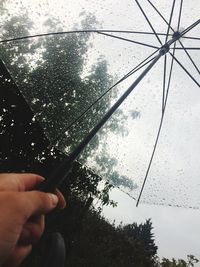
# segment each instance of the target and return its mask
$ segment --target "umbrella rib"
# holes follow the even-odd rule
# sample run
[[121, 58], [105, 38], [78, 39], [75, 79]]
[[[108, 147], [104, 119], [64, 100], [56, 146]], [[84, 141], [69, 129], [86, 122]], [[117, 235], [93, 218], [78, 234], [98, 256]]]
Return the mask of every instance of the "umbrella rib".
[[[115, 87], [125, 80], [133, 74], [145, 66], [152, 61], [155, 57], [151, 58], [158, 50], [157, 50], [141, 62], [125, 75], [113, 85], [107, 90], [98, 98], [90, 105], [89, 104], [88, 108], [79, 115], [64, 131], [65, 132], [69, 130], [72, 126], [78, 122], [80, 123], [82, 118], [86, 115], [91, 108], [97, 103], [107, 94]], [[60, 134], [54, 141], [53, 139], [53, 143], [57, 142], [60, 137]]]
[[[17, 41], [34, 38], [49, 36], [60, 35], [70, 34], [77, 33], [88, 33], [107, 32], [120, 33], [137, 34], [154, 35], [154, 33], [150, 32], [135, 31], [121, 30], [107, 30], [97, 29], [95, 30], [83, 30], [65, 31], [53, 32], [37, 34], [33, 35], [30, 35], [13, 38], [8, 39], [0, 40], [0, 43], [5, 43], [10, 42]], [[159, 35], [167, 35], [164, 33], [156, 33]]]
[[[150, 159], [145, 175], [141, 189], [137, 200], [136, 207], [138, 207], [143, 191], [148, 177], [149, 173], [154, 157], [155, 153], [158, 143], [162, 127], [163, 123], [163, 121], [167, 104], [167, 100], [168, 98], [170, 85], [171, 81], [174, 59], [175, 58], [172, 58], [170, 70], [168, 82], [167, 90], [165, 99], [164, 104], [160, 121], [159, 127], [156, 138], [153, 149]], [[175, 48], [173, 51], [173, 55], [175, 52]], [[174, 48], [176, 45], [176, 43], [174, 43]]]
[[181, 0], [179, 13], [178, 24], [177, 28], [179, 32], [180, 27], [181, 17], [182, 13], [183, 1], [184, 0]]
[[182, 47], [173, 48], [175, 49], [178, 50], [176, 49], [180, 50], [184, 50], [187, 55], [191, 61], [193, 65], [199, 74], [200, 74], [200, 71], [193, 59], [187, 50], [200, 50], [200, 48], [185, 47], [184, 46], [182, 42], [180, 40], [180, 43]]
[[137, 200], [136, 207], [138, 207], [144, 188], [145, 185], [148, 177], [149, 173], [152, 163], [154, 157], [158, 142], [160, 135], [161, 130], [164, 116], [164, 112], [163, 110], [163, 114], [162, 114], [160, 122], [158, 131], [155, 143], [154, 142], [153, 152], [152, 152], [150, 160], [148, 166], [145, 176], [142, 186], [140, 191], [139, 196]]
[[98, 34], [104, 35], [109, 37], [114, 38], [125, 41], [141, 45], [152, 48], [158, 49], [158, 47], [151, 45], [145, 43], [132, 40], [118, 36], [106, 33], [100, 32], [97, 31]]
[[183, 36], [182, 38], [187, 39], [193, 40], [197, 40], [200, 41], [200, 38], [196, 37]]
[[[199, 70], [196, 64], [187, 50], [187, 49], [190, 50], [199, 50], [200, 48], [197, 48], [197, 49], [190, 47], [192, 48], [185, 48], [183, 44], [180, 40], [178, 40], [180, 44], [182, 47], [180, 48], [174, 47], [174, 49], [183, 49], [189, 58], [195, 68], [198, 72], [199, 74]], [[151, 2], [150, 0], [147, 1], [152, 5], [152, 6], [155, 10], [165, 22], [168, 26], [168, 30], [171, 29], [175, 34], [175, 30], [171, 27], [171, 23], [168, 23], [164, 16], [161, 13]], [[178, 28], [179, 30], [181, 15], [183, 1], [181, 1], [180, 11], [179, 14], [178, 24]], [[166, 38], [167, 40], [167, 37]]]
[[147, 21], [152, 30], [160, 44], [162, 45], [162, 43], [153, 26], [147, 16], [143, 9], [139, 3], [138, 0], [135, 0], [135, 1], [137, 4], [142, 13]]
[[195, 68], [200, 75], [200, 73], [199, 68], [197, 66], [190, 54], [187, 50], [200, 50], [200, 48], [189, 47], [185, 47], [181, 41], [182, 40], [178, 40], [181, 46], [182, 47], [176, 47], [173, 49], [178, 50], [184, 50], [184, 51], [188, 57]]
[[164, 60], [164, 68], [163, 83], [163, 89], [162, 104], [162, 114], [164, 111], [164, 107], [165, 103], [164, 105], [165, 101], [165, 93], [166, 89], [165, 91], [166, 87], [166, 77], [167, 63], [167, 55], [165, 55]]
[[[122, 78], [114, 85], [111, 87], [114, 87], [129, 77], [133, 74], [135, 73], [142, 68], [152, 61], [155, 57], [151, 58], [158, 50], [156, 51], [152, 54], [149, 56], [139, 64], [135, 67]], [[150, 58], [152, 59], [149, 59]]]
[[[160, 135], [161, 130], [163, 122], [165, 112], [166, 108], [169, 91], [170, 83], [171, 79], [174, 60], [179, 64], [190, 77], [200, 88], [200, 85], [181, 63], [178, 60], [175, 56], [175, 51], [176, 49], [173, 49], [173, 55], [169, 50], [170, 55], [172, 56], [172, 60], [171, 65], [169, 78], [168, 82], [168, 86], [165, 100], [164, 107], [162, 114], [158, 131], [155, 143], [154, 144], [153, 151], [151, 155], [150, 161], [148, 165], [146, 173], [144, 179], [139, 195], [136, 205], [137, 206], [138, 206], [144, 189], [149, 173], [152, 163], [155, 153]], [[200, 20], [198, 20], [190, 26], [184, 31], [181, 33], [181, 37], [193, 28], [200, 23]], [[174, 48], [176, 47], [176, 41], [174, 44]]]
[[168, 37], [171, 26], [171, 23], [174, 10], [175, 5], [175, 1], [177, 0], [174, 0], [172, 6], [170, 17], [168, 25], [167, 33], [165, 41], [166, 44]]
[[[22, 40], [36, 38], [48, 36], [60, 35], [76, 33], [89, 33], [106, 32], [114, 32], [132, 34], [139, 34], [150, 35], [154, 35], [154, 33], [150, 32], [129, 31], [127, 30], [76, 30], [74, 31], [68, 31], [56, 32], [44, 33], [32, 35], [24, 36], [13, 38], [8, 39], [0, 40], [0, 43], [5, 43], [17, 41], [21, 41]], [[183, 36], [182, 38], [188, 39], [199, 40], [200, 40], [200, 38], [196, 37]], [[166, 36], [166, 33], [157, 33], [157, 35]], [[169, 34], [169, 36], [172, 36], [172, 34]]]
[[183, 47], [178, 47], [172, 49], [179, 50], [200, 50], [200, 47], [187, 47], [181, 46]]
[[[171, 64], [169, 77], [168, 82], [166, 95], [165, 100], [164, 107], [164, 111], [165, 111], [167, 103], [169, 92], [172, 75], [172, 72], [174, 64], [174, 58], [172, 58]], [[174, 57], [175, 55], [175, 49], [174, 49], [173, 54]], [[176, 43], [175, 42], [174, 47], [175, 48], [176, 47]]]
[[159, 15], [165, 22], [174, 33], [175, 31], [174, 30], [168, 22], [161, 13], [150, 0], [147, 0], [149, 3]]
[[[153, 4], [150, 0], [147, 0], [155, 10], [165, 22], [168, 26], [169, 25], [167, 21], [161, 13]], [[182, 38], [187, 39], [200, 40], [200, 38], [198, 37], [184, 36], [182, 36]], [[174, 33], [175, 31], [171, 26], [170, 24], [170, 28]]]
[[[6, 43], [16, 41], [21, 41], [27, 39], [42, 37], [56, 35], [61, 35], [75, 33], [90, 33], [105, 32], [124, 33], [141, 34], [154, 35], [154, 33], [152, 32], [145, 32], [137, 31], [115, 30], [100, 30], [96, 29], [98, 30], [84, 30], [66, 31], [55, 32], [41, 33], [32, 35], [28, 35], [19, 37], [13, 38], [8, 39], [0, 40], [0, 43]], [[156, 33], [159, 35], [166, 35], [166, 33]]]
[[[97, 133], [105, 124], [110, 118], [113, 114], [127, 98], [144, 78], [155, 65], [158, 61], [163, 55], [163, 51], [161, 51], [143, 71], [121, 96], [110, 108], [107, 112], [100, 120], [92, 129], [88, 134], [76, 147], [68, 156], [65, 160], [63, 160], [52, 174], [41, 184], [40, 189], [41, 191], [48, 192], [56, 187], [63, 182], [64, 179], [66, 179], [69, 172], [73, 163], [77, 158], [83, 150]], [[60, 179], [55, 179], [57, 177]]]
[[181, 31], [181, 36], [179, 37], [181, 37], [191, 30], [195, 27], [200, 23], [200, 19], [199, 19], [191, 25], [182, 32]]
[[[200, 40], [200, 38], [196, 37], [186, 37], [182, 35], [184, 35], [189, 31], [200, 23], [200, 19], [199, 19], [191, 25], [182, 32], [181, 31], [181, 36], [182, 38], [195, 39]], [[150, 0], [147, 0], [152, 6], [155, 10], [165, 22], [170, 28], [174, 33], [175, 31], [167, 21], [158, 9], [152, 4]]]
[[[180, 48], [176, 48], [179, 49], [183, 49], [184, 51], [187, 55], [190, 60], [195, 68], [199, 74], [200, 74], [200, 73], [199, 69], [191, 56], [187, 50], [196, 50], [195, 48], [189, 47], [186, 48], [181, 41], [180, 39], [179, 42], [182, 47]], [[178, 26], [178, 30], [180, 26], [180, 19], [182, 10], [183, 0], [181, 2], [179, 17]], [[200, 49], [200, 48], [197, 48], [197, 50]]]
[[200, 88], [200, 85], [197, 81], [190, 73], [183, 65], [173, 54], [169, 51], [170, 54], [178, 64], [188, 75]]

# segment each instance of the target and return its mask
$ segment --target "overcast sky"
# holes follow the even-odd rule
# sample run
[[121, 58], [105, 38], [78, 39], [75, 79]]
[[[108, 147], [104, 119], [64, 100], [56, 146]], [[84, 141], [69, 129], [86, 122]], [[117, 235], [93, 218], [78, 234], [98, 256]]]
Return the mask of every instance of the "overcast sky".
[[[200, 196], [199, 192], [200, 186], [200, 158], [199, 154], [200, 148], [200, 135], [199, 131], [200, 121], [200, 91], [198, 87], [176, 63], [174, 66], [167, 109], [158, 146], [141, 201], [152, 205], [140, 205], [136, 210], [135, 203], [131, 198], [116, 189], [110, 196], [119, 203], [117, 209], [105, 208], [104, 213], [110, 220], [115, 219], [119, 222], [130, 223], [134, 221], [141, 222], [148, 218], [152, 218], [157, 245], [159, 246], [159, 255], [167, 257], [184, 257], [188, 254], [193, 254], [200, 258], [200, 250], [199, 231], [200, 215], [199, 210], [169, 207], [167, 205], [200, 208]], [[129, 116], [125, 124], [130, 134], [124, 138], [109, 133], [106, 145], [108, 152], [114, 157], [118, 159], [117, 171], [126, 175], [138, 185], [138, 189], [130, 193], [137, 198], [141, 187], [151, 154], [159, 124], [161, 112], [163, 70], [163, 59], [161, 59], [126, 102], [120, 108]], [[22, 11], [22, 4], [28, 8], [30, 16], [35, 23], [35, 29], [32, 33], [45, 33], [45, 28], [42, 24], [47, 18], [53, 16], [59, 18], [63, 25], [63, 30], [71, 30], [76, 22], [76, 29], [79, 29], [81, 19], [85, 15], [79, 16], [81, 12], [91, 12], [100, 23], [99, 28], [104, 29], [116, 29], [152, 32], [134, 0], [121, 0], [92, 1], [81, 0], [72, 1], [58, 0], [34, 1], [23, 0], [19, 2], [8, 0], [11, 16]], [[97, 35], [92, 35], [91, 41], [93, 45], [88, 52], [90, 56], [85, 69], [86, 74], [89, 65], [94, 64], [99, 56], [103, 55], [107, 61], [109, 73], [120, 78], [154, 51], [155, 49]], [[198, 0], [188, 1], [183, 1], [183, 10], [181, 20], [181, 31], [199, 19], [200, 4]], [[140, 3], [144, 8], [157, 31], [166, 33], [167, 29], [166, 25], [148, 4], [146, 0], [141, 0]], [[129, 34], [121, 34], [121, 36], [160, 47], [159, 41], [154, 36], [149, 36]], [[183, 51], [177, 51], [176, 55], [192, 74], [200, 82], [199, 74]], [[154, 3], [169, 21], [172, 1], [165, 1], [155, 0]], [[176, 1], [172, 25], [176, 30], [180, 1]], [[186, 46], [200, 47], [200, 41], [184, 39], [182, 43]], [[199, 51], [189, 51], [197, 66], [200, 67], [200, 56]], [[132, 83], [139, 73], [129, 79], [119, 88], [122, 92]], [[186, 35], [199, 37], [199, 26]], [[140, 117], [133, 120], [129, 113], [136, 110], [140, 113]], [[168, 74], [170, 63], [170, 57], [168, 57]], [[154, 204], [163, 204], [164, 206], [153, 205]]]
[[[153, 223], [155, 238], [155, 242], [158, 247], [158, 254], [160, 258], [164, 257], [169, 258], [180, 258], [187, 259], [187, 255], [192, 254], [199, 258], [200, 258], [200, 242], [199, 238], [200, 234], [200, 214], [199, 210], [188, 209], [154, 205], [140, 204], [138, 208], [136, 208], [136, 202], [127, 195], [121, 192], [117, 189], [114, 189], [110, 196], [112, 200], [118, 201], [118, 205], [117, 208], [108, 207], [104, 207], [103, 213], [106, 218], [111, 222], [116, 221], [116, 224], [118, 224], [122, 221], [124, 223], [131, 223], [135, 222], [140, 223], [144, 223], [146, 219], [151, 218]], [[195, 266], [200, 266], [199, 264]]]

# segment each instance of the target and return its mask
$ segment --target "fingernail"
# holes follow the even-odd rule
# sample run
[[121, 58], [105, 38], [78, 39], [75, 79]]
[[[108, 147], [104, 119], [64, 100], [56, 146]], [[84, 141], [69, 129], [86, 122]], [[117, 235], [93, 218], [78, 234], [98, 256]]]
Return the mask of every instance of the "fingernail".
[[58, 197], [54, 194], [48, 193], [48, 194], [51, 199], [54, 206], [56, 206], [58, 202]]
[[62, 203], [59, 207], [62, 211], [63, 208], [64, 210], [66, 206], [66, 202]]

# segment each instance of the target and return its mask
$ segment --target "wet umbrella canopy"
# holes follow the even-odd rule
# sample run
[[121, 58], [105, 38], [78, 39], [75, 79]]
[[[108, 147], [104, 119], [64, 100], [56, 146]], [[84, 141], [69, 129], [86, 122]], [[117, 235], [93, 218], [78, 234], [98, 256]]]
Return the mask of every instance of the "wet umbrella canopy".
[[160, 58], [149, 72], [82, 152], [78, 159], [111, 183], [127, 193], [136, 200], [141, 196], [140, 202], [196, 208], [200, 207], [199, 157], [200, 139], [199, 129], [200, 77], [199, 73], [200, 51], [199, 17], [200, 1], [115, 1], [42, 1], [24, 1], [19, 2], [5, 1], [1, 2], [1, 30], [0, 56], [44, 129], [47, 136], [53, 145], [67, 154], [71, 153], [112, 106], [155, 58], [164, 44], [173, 40], [168, 52]]

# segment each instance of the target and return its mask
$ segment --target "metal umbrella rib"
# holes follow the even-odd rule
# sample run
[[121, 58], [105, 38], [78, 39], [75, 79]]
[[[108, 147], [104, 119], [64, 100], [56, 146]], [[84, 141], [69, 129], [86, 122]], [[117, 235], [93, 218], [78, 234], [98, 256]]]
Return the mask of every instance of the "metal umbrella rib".
[[[84, 148], [90, 141], [93, 137], [112, 115], [115, 111], [131, 93], [139, 83], [163, 55], [164, 60], [162, 86], [162, 111], [159, 129], [158, 132], [150, 161], [138, 200], [137, 205], [138, 205], [147, 179], [159, 138], [161, 130], [169, 93], [174, 62], [176, 62], [196, 85], [200, 86], [199, 82], [195, 77], [178, 58], [179, 57], [174, 55], [177, 50], [184, 51], [192, 64], [199, 74], [200, 72], [198, 67], [191, 55], [189, 54], [189, 50], [199, 51], [200, 47], [194, 45], [190, 47], [184, 46], [180, 39], [183, 38], [198, 41], [200, 38], [189, 36], [184, 36], [188, 33], [200, 23], [199, 19], [180, 33], [180, 29], [182, 20], [183, 4], [183, 0], [180, 0], [180, 6], [177, 18], [178, 27], [176, 32], [171, 25], [173, 20], [176, 0], [173, 1], [169, 16], [169, 23], [154, 4], [150, 0], [146, 0], [167, 25], [166, 33], [162, 32], [157, 32], [139, 1], [135, 0], [136, 3], [152, 31], [153, 32], [143, 31], [121, 30], [105, 29], [77, 30], [67, 31], [51, 32], [5, 39], [0, 41], [1, 45], [8, 43], [13, 42], [13, 45], [17, 45], [16, 41], [28, 40], [32, 38], [37, 38], [51, 36], [62, 36], [68, 34], [96, 34], [130, 43], [155, 49], [155, 51], [127, 73], [113, 85], [104, 92], [96, 99], [84, 110], [79, 114], [77, 118], [64, 129], [65, 132], [69, 130], [74, 124], [79, 123], [84, 119], [86, 114], [105, 96], [113, 89], [124, 81], [133, 74], [146, 67], [138, 77], [121, 97], [116, 102], [97, 124], [89, 133], [86, 137], [75, 149], [68, 157], [67, 161], [63, 162], [42, 188], [48, 191], [62, 181], [54, 181], [53, 177], [58, 176], [65, 178], [70, 168], [72, 163], [78, 156]], [[148, 36], [155, 36], [159, 43], [160, 47], [155, 46], [142, 41], [138, 42], [135, 36]], [[167, 83], [167, 76], [168, 52], [171, 58], [171, 65]], [[57, 142], [64, 134], [62, 133], [53, 140], [53, 142]], [[163, 46], [160, 36], [163, 36], [165, 40], [165, 44]], [[180, 46], [176, 47], [179, 41]], [[169, 33], [172, 29], [173, 34]]]
[[[64, 132], [68, 131], [71, 127], [77, 123], [80, 123], [84, 117], [99, 101], [104, 97], [113, 89], [118, 85], [124, 81], [139, 70], [144, 67], [152, 61], [155, 57], [152, 58], [152, 56], [159, 50], [157, 50], [154, 52], [149, 56], [141, 62], [135, 67], [125, 75], [107, 90], [98, 98], [81, 113], [68, 127], [64, 129]], [[54, 143], [58, 142], [61, 136], [59, 136], [52, 142]]]
[[[199, 74], [200, 72], [196, 64], [187, 50], [197, 50], [200, 48], [194, 48], [186, 47], [188, 48], [184, 47], [184, 46], [180, 39], [178, 40], [179, 44], [180, 42], [181, 48], [177, 47], [173, 49], [177, 49], [184, 50], [184, 51], [187, 55], [190, 60], [197, 71]], [[147, 0], [153, 8], [163, 20], [168, 26], [168, 30], [171, 29], [175, 35], [176, 32], [167, 21], [161, 13], [150, 0]], [[179, 16], [178, 21], [178, 26], [177, 28], [179, 32], [180, 24], [181, 16], [183, 4], [183, 0], [182, 0], [180, 6]], [[194, 39], [195, 38], [191, 37], [182, 36], [182, 38]], [[197, 40], [199, 39], [198, 37]]]

